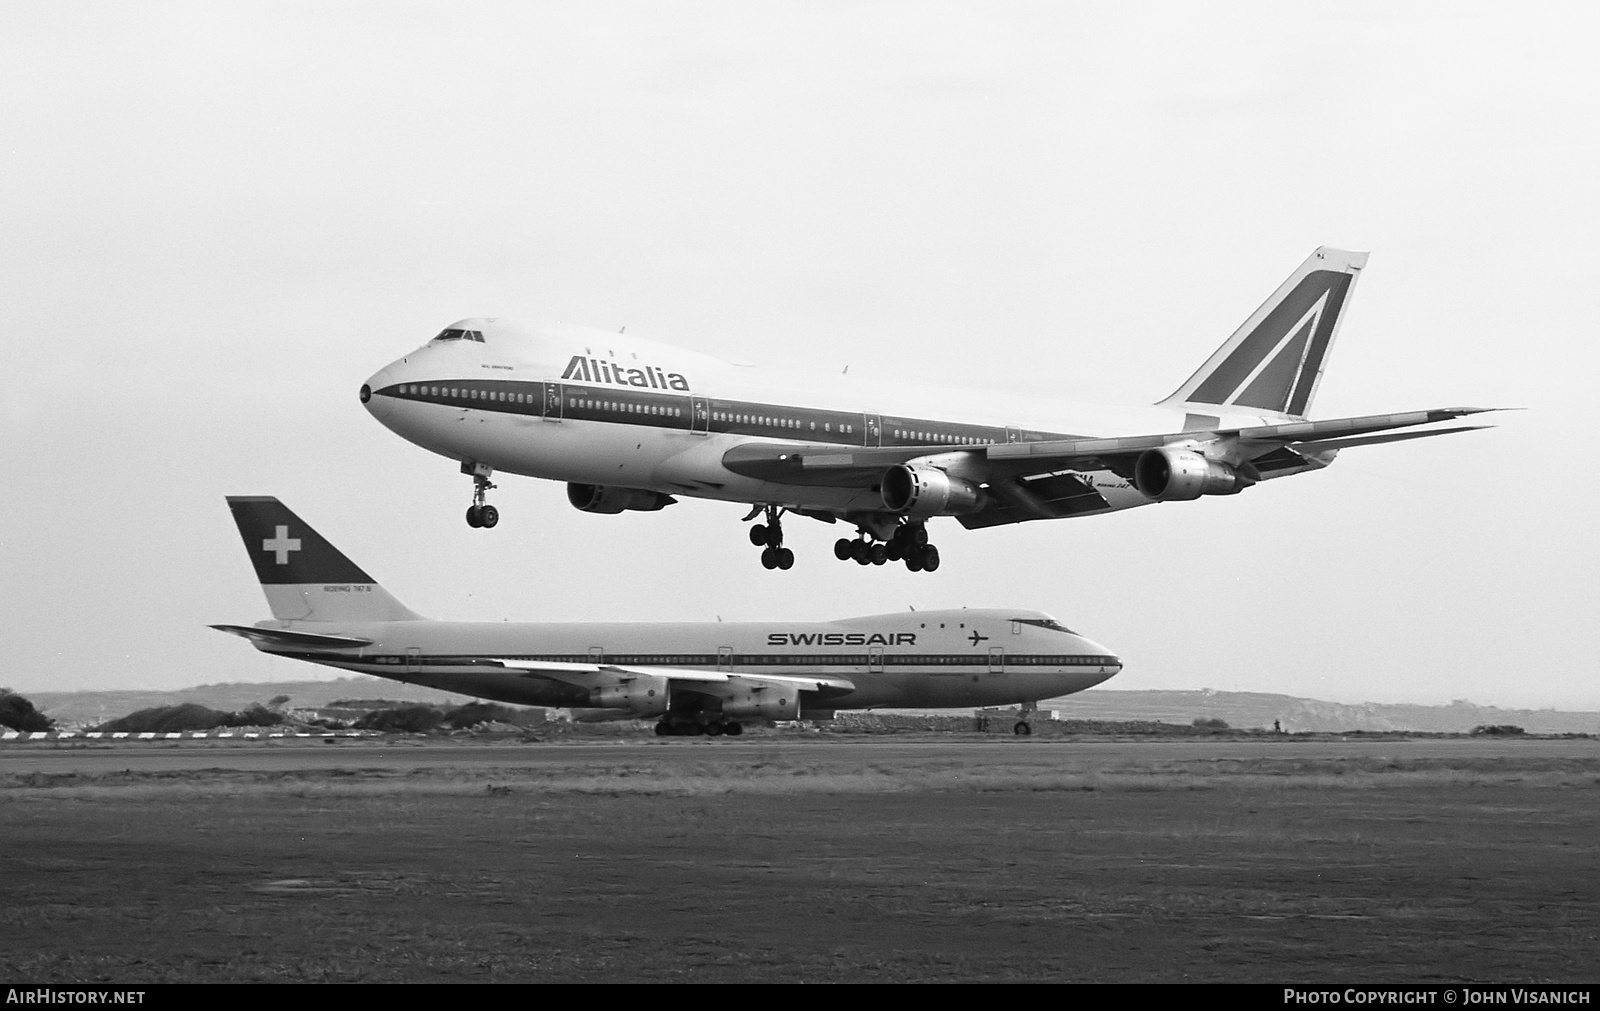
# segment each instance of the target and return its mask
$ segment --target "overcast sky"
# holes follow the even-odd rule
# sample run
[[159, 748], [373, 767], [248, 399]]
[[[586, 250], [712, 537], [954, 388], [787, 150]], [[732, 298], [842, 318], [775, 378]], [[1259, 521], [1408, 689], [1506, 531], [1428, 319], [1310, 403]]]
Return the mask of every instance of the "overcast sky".
[[[464, 620], [804, 620], [963, 604], [1041, 608], [1121, 653], [1128, 666], [1108, 687], [1249, 689], [1344, 701], [1448, 702], [1600, 709], [1593, 631], [1600, 594], [1600, 457], [1590, 450], [1599, 358], [1593, 305], [1600, 220], [1600, 34], [1588, 5], [967, 3], [9, 3], [0, 8], [0, 377], [1, 683], [27, 692], [319, 677], [325, 669], [273, 659], [204, 626], [268, 616], [222, 496], [275, 494], [420, 613]], [[934, 575], [835, 562], [837, 528], [791, 519], [792, 571], [762, 570], [733, 505], [689, 500], [658, 514], [578, 514], [557, 483], [505, 477], [493, 532], [464, 525], [471, 481], [378, 425], [357, 403], [360, 382], [458, 317], [490, 314], [619, 327], [732, 359], [1053, 397], [1089, 384], [1100, 398], [1147, 403], [1169, 394], [1317, 244], [1372, 250], [1313, 410], [1320, 417], [1463, 405], [1523, 407], [1493, 431], [1346, 451], [1332, 468], [1220, 498], [975, 532], [933, 520], [944, 566]]]

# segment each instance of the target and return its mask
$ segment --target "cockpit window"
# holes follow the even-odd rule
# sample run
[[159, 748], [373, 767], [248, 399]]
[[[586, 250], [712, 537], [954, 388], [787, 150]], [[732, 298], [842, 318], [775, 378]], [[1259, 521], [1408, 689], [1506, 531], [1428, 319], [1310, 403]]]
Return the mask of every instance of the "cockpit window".
[[485, 342], [481, 332], [461, 329], [447, 328], [434, 338], [432, 342], [437, 342], [453, 340], [467, 340], [481, 343]]
[[1014, 618], [1012, 622], [1022, 625], [1028, 625], [1076, 635], [1073, 631], [1052, 618]]

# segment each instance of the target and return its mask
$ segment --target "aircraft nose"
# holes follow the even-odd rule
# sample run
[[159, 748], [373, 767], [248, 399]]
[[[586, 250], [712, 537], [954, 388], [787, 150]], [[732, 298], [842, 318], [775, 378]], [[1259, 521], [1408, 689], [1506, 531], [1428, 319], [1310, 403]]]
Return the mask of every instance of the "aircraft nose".
[[394, 384], [394, 380], [391, 368], [385, 368], [372, 376], [360, 387], [358, 394], [360, 401], [373, 416], [381, 421], [388, 415], [393, 405], [392, 398], [379, 393]]
[[1122, 670], [1123, 664], [1122, 658], [1114, 651], [1103, 645], [1091, 640], [1080, 638], [1084, 651], [1088, 655], [1103, 658], [1100, 667], [1100, 682], [1106, 680], [1116, 675]]

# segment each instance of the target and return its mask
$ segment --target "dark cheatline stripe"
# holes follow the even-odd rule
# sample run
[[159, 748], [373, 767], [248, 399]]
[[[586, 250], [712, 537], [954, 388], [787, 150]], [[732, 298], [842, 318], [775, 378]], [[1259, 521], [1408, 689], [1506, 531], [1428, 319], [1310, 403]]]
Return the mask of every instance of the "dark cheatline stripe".
[[694, 431], [853, 446], [923, 446], [954, 449], [1018, 441], [1029, 442], [1078, 437], [1070, 433], [1005, 428], [921, 418], [893, 418], [770, 403], [698, 397], [676, 393], [577, 384], [486, 379], [457, 379], [398, 384], [376, 391], [376, 395], [443, 406], [552, 419], [601, 422], [669, 430]]
[[[597, 664], [630, 667], [674, 667], [713, 670], [719, 667], [719, 656], [711, 655], [654, 654], [606, 655], [597, 660], [589, 654], [537, 655], [423, 655], [413, 658], [398, 654], [381, 654], [363, 657], [302, 650], [273, 651], [297, 659], [314, 660], [337, 659], [352, 663], [365, 663], [392, 669], [405, 668], [408, 662], [422, 666], [475, 666], [502, 670], [499, 659], [536, 663]], [[720, 659], [721, 667], [817, 667], [857, 667], [880, 664], [890, 667], [985, 667], [999, 659], [987, 653], [935, 654], [886, 653], [881, 657], [864, 654], [734, 654]], [[1114, 656], [1066, 654], [1007, 654], [1002, 658], [1007, 666], [1105, 666], [1119, 663]]]

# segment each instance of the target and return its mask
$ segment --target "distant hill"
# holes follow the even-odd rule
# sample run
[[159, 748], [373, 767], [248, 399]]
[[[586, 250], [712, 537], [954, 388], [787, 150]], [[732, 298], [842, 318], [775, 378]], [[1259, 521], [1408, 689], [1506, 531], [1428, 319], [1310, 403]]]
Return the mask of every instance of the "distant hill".
[[1385, 704], [1377, 703], [1344, 704], [1265, 693], [1209, 691], [1112, 691], [1097, 689], [1040, 703], [1041, 710], [1057, 710], [1063, 719], [1146, 720], [1187, 724], [1198, 718], [1221, 719], [1236, 728], [1271, 728], [1276, 720], [1286, 732], [1396, 731], [1463, 733], [1481, 725], [1514, 724], [1531, 733], [1577, 733], [1600, 734], [1600, 712], [1505, 709], [1457, 700], [1448, 705]]
[[285, 709], [322, 708], [337, 700], [375, 698], [432, 704], [450, 709], [475, 700], [469, 697], [367, 676], [354, 676], [325, 681], [214, 684], [173, 691], [137, 690], [78, 692], [22, 692], [40, 710], [66, 728], [102, 723], [140, 710], [188, 704], [196, 704], [228, 712], [242, 711], [254, 703], [264, 703], [279, 696], [289, 696]]
[[[1040, 703], [1041, 710], [1055, 710], [1065, 719], [1148, 721], [1189, 724], [1196, 719], [1220, 719], [1237, 728], [1272, 728], [1275, 719], [1288, 732], [1386, 731], [1391, 730], [1465, 733], [1480, 725], [1517, 725], [1532, 733], [1600, 733], [1600, 712], [1505, 709], [1459, 701], [1443, 706], [1368, 703], [1346, 704], [1264, 693], [1208, 691], [1113, 691], [1098, 689]], [[67, 727], [96, 724], [143, 709], [194, 703], [233, 713], [284, 694], [290, 709], [325, 707], [338, 700], [377, 698], [454, 707], [474, 700], [469, 697], [367, 676], [356, 676], [324, 681], [214, 684], [175, 691], [23, 692], [40, 711]]]

